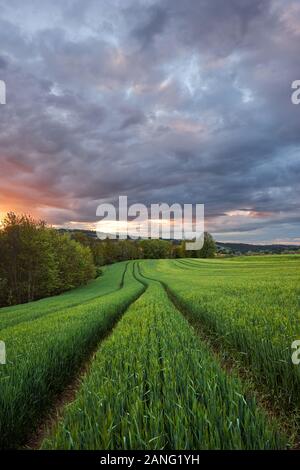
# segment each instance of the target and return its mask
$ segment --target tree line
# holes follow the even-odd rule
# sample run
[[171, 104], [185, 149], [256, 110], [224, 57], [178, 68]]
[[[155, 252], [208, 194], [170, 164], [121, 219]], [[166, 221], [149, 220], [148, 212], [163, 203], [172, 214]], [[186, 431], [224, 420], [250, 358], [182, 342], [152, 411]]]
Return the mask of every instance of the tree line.
[[43, 221], [37, 221], [27, 215], [17, 215], [11, 212], [7, 214], [2, 224], [0, 232], [0, 306], [12, 305], [27, 302], [60, 293], [86, 283], [101, 273], [101, 266], [121, 261], [135, 259], [155, 259], [166, 258], [199, 257], [209, 258], [214, 256], [216, 249], [214, 241], [210, 234], [206, 233], [203, 249], [196, 251], [186, 251], [184, 242], [179, 242], [163, 240], [112, 240], [108, 238], [102, 241], [79, 231], [63, 232], [50, 227]]
[[35, 221], [30, 216], [24, 215], [19, 216], [13, 213], [8, 213], [3, 222], [0, 234], [0, 306], [9, 305], [27, 302], [59, 293], [78, 286], [95, 277], [95, 267], [91, 250], [72, 239], [67, 234], [61, 235], [54, 229], [50, 228], [42, 221]]
[[120, 261], [136, 259], [192, 258], [214, 258], [216, 251], [216, 246], [213, 238], [207, 231], [204, 235], [204, 246], [199, 250], [186, 250], [186, 241], [181, 241], [156, 239], [126, 240], [116, 240], [110, 239], [100, 240], [87, 234], [82, 231], [72, 231], [71, 238], [90, 248], [96, 266], [101, 266]]

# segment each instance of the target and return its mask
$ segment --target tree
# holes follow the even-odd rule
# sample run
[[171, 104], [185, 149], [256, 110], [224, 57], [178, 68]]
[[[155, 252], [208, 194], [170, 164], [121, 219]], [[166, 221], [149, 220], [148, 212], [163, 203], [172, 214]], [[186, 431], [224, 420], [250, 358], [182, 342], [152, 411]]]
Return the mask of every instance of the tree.
[[169, 241], [165, 240], [153, 239], [155, 240], [141, 240], [139, 243], [141, 250], [143, 258], [150, 259], [170, 258], [172, 251], [172, 246]]
[[214, 258], [216, 251], [216, 245], [214, 240], [212, 236], [208, 232], [204, 232], [204, 244], [202, 248], [198, 251], [197, 252], [197, 257], [202, 258]]
[[57, 263], [59, 282], [56, 293], [65, 291], [85, 283], [90, 279], [94, 277], [96, 273], [92, 255], [89, 247], [84, 246], [74, 240], [73, 241], [67, 233], [63, 235], [55, 236], [53, 240], [57, 257]]
[[9, 304], [20, 303], [48, 295], [53, 291], [57, 281], [55, 254], [51, 248], [51, 238], [44, 222], [40, 221], [36, 222], [29, 216], [24, 215], [18, 216], [13, 213], [8, 213], [3, 223], [3, 227], [1, 233], [1, 248], [0, 269], [6, 281], [7, 293], [6, 297]]
[[95, 276], [95, 268], [91, 252], [89, 248], [73, 240], [67, 235], [62, 235], [57, 231], [47, 227], [44, 221], [37, 221], [26, 215], [19, 216], [9, 212], [4, 220], [0, 234], [0, 284], [1, 290], [0, 299], [1, 305], [8, 305], [26, 302], [61, 292], [86, 282]]
[[216, 251], [216, 245], [214, 240], [212, 236], [208, 232], [204, 232], [204, 242], [203, 247], [199, 250], [185, 250], [186, 242], [183, 243], [184, 252], [184, 256], [186, 257], [195, 258], [214, 258]]

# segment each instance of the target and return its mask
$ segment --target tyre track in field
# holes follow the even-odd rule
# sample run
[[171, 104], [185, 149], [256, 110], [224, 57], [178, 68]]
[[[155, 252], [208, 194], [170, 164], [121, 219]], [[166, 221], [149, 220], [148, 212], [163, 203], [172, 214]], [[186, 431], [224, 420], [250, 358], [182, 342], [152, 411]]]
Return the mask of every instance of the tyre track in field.
[[1, 329], [0, 330], [2, 332], [10, 328], [12, 328], [23, 323], [30, 323], [35, 321], [49, 316], [54, 315], [63, 310], [64, 311], [71, 309], [79, 305], [85, 305], [89, 303], [93, 302], [100, 297], [102, 298], [106, 296], [114, 293], [118, 291], [123, 288], [125, 276], [128, 268], [129, 261], [125, 264], [124, 268], [119, 285], [117, 288], [104, 294], [100, 295], [96, 295], [92, 297], [81, 302], [80, 301], [72, 303], [65, 307], [56, 307], [42, 315], [29, 319], [23, 319], [19, 321], [13, 322], [9, 325]]
[[268, 394], [268, 389], [261, 384], [255, 377], [251, 370], [247, 369], [240, 361], [235, 350], [228, 350], [222, 343], [219, 337], [202, 322], [196, 319], [191, 313], [185, 303], [181, 301], [165, 282], [151, 277], [142, 273], [139, 262], [137, 268], [140, 276], [151, 281], [159, 282], [166, 293], [170, 301], [174, 306], [187, 320], [192, 328], [202, 341], [208, 346], [212, 353], [226, 373], [230, 375], [234, 375], [238, 377], [244, 385], [246, 392], [255, 397], [258, 406], [265, 412], [269, 419], [277, 421], [279, 430], [286, 435], [291, 437], [291, 449], [300, 449], [300, 437], [299, 430], [295, 431], [295, 427], [291, 422], [291, 417], [280, 408], [280, 403], [276, 404]]
[[[93, 349], [87, 354], [81, 367], [74, 377], [72, 381], [67, 384], [64, 390], [55, 397], [52, 407], [45, 413], [44, 418], [37, 430], [34, 431], [28, 438], [26, 443], [21, 448], [38, 450], [43, 440], [61, 417], [64, 409], [68, 404], [75, 400], [77, 392], [90, 368], [95, 355], [100, 347], [103, 341], [113, 334], [114, 330], [118, 323], [133, 303], [137, 301], [144, 293], [147, 288], [147, 283], [137, 278], [135, 271], [136, 262], [132, 262], [132, 274], [136, 281], [143, 285], [143, 288], [139, 295], [133, 299], [123, 312], [121, 313], [113, 324], [111, 329], [106, 334], [101, 337]], [[120, 287], [109, 294], [112, 294], [119, 290], [124, 288], [124, 282], [126, 273], [130, 262], [127, 262], [120, 284]]]
[[175, 261], [176, 267], [178, 267], [185, 270], [188, 269], [194, 269], [199, 270], [200, 268], [200, 266], [196, 266], [196, 265], [185, 260], [180, 259]]
[[[181, 269], [188, 270], [201, 270], [203, 267], [203, 263], [199, 262], [197, 263], [196, 259], [192, 259], [194, 258], [188, 260], [186, 259], [175, 260], [175, 266]], [[206, 269], [209, 263], [206, 263], [205, 265]], [[196, 261], [196, 263], [194, 262], [192, 261]]]

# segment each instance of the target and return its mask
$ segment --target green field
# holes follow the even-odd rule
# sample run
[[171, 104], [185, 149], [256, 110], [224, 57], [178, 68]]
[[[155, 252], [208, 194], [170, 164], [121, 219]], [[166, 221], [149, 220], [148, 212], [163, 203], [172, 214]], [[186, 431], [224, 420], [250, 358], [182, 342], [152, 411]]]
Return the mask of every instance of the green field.
[[[20, 448], [35, 442], [35, 448], [55, 449], [282, 449], [296, 446], [299, 438], [300, 378], [299, 367], [291, 363], [291, 342], [300, 338], [300, 268], [299, 255], [285, 256], [258, 256], [208, 260], [192, 259], [168, 260], [142, 260], [119, 263], [106, 268], [102, 276], [85, 287], [51, 298], [0, 310], [0, 339], [6, 342], [8, 364], [0, 366], [0, 448]], [[72, 399], [58, 400], [64, 390], [77, 378]]]

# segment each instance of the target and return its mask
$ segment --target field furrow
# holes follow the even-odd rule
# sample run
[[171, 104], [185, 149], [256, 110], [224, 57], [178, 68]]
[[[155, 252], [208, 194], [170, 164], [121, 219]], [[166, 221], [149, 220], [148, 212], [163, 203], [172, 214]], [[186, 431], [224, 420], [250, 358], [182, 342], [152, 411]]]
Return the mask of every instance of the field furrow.
[[174, 306], [159, 282], [144, 278], [136, 271], [136, 278], [147, 284], [148, 288], [142, 296], [131, 305], [113, 332], [101, 345], [86, 376], [83, 380], [74, 402], [66, 407], [61, 420], [50, 431], [42, 445], [42, 449], [263, 449], [284, 448], [287, 440], [277, 432], [274, 423], [270, 423], [263, 411], [257, 406], [253, 397], [247, 396], [240, 380], [236, 377], [228, 375], [178, 310]]
[[123, 262], [105, 268], [103, 276], [92, 281], [86, 286], [71, 290], [63, 294], [16, 306], [2, 308], [0, 312], [0, 330], [25, 322], [33, 321], [47, 315], [55, 312], [59, 312], [68, 308], [72, 308], [78, 305], [82, 305], [95, 299], [101, 296], [109, 294], [121, 288], [123, 283], [123, 279], [126, 271], [127, 262]]
[[58, 393], [62, 392], [67, 383], [71, 381], [89, 355], [95, 348], [100, 340], [108, 333], [127, 308], [144, 291], [144, 286], [134, 278], [131, 263], [122, 284], [122, 288], [117, 291], [81, 305], [39, 318], [34, 321], [24, 322], [1, 332], [1, 340], [5, 341], [7, 350], [7, 364], [0, 367], [0, 448], [14, 448], [24, 444], [29, 434], [33, 434]]
[[227, 260], [181, 260], [179, 269], [178, 262], [162, 261], [163, 262], [146, 261], [141, 264], [143, 273], [163, 282], [176, 301], [192, 320], [214, 336], [215, 340], [227, 348], [228, 354], [234, 353], [237, 360], [250, 369], [258, 385], [264, 386], [263, 393], [267, 392], [277, 407], [285, 408], [287, 412], [299, 413], [300, 369], [292, 363], [291, 356], [292, 352], [291, 347], [292, 342], [300, 337], [299, 323], [300, 317], [300, 291], [299, 287], [300, 273], [298, 260], [293, 257], [284, 257], [253, 257], [249, 259]]

